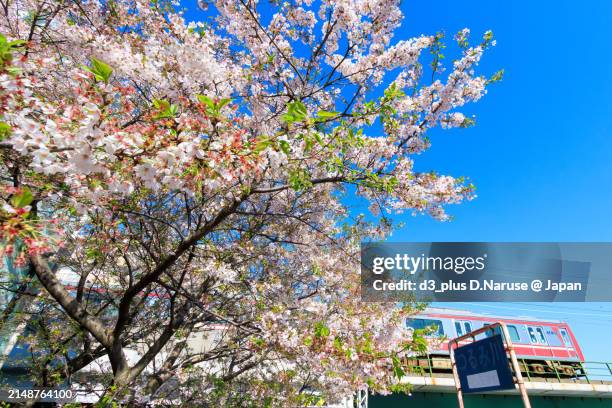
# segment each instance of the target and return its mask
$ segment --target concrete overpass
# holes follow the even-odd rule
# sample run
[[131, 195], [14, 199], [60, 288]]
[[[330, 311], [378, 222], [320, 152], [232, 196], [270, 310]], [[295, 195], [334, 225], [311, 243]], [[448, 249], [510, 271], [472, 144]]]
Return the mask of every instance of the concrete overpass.
[[[531, 402], [533, 408], [569, 408], [573, 407], [594, 408], [612, 407], [612, 381], [586, 377], [581, 379], [548, 378], [534, 379], [525, 382]], [[402, 382], [412, 384], [412, 391], [410, 395], [402, 394], [396, 394], [388, 396], [369, 396], [367, 408], [409, 408], [413, 407], [438, 408], [453, 408], [458, 406], [457, 401], [455, 384], [451, 374], [440, 374], [410, 375], [403, 378]], [[512, 390], [466, 395], [464, 400], [466, 408], [522, 408], [522, 404], [518, 389]], [[607, 364], [602, 363], [604, 367], [611, 367]], [[605, 377], [601, 375], [593, 377]]]

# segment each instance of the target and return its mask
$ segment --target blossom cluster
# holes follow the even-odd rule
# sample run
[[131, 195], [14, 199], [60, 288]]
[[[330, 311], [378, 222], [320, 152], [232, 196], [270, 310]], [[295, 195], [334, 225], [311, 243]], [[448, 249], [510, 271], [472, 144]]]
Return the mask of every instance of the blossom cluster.
[[[80, 277], [77, 282], [108, 302], [77, 300], [94, 316], [111, 316], [132, 310], [128, 320], [137, 327], [122, 331], [123, 343], [157, 344], [138, 335], [157, 336], [180, 351], [186, 335], [216, 318], [232, 329], [218, 343], [220, 353], [198, 357], [185, 351], [167, 359], [159, 379], [169, 373], [181, 384], [229, 377], [256, 399], [272, 398], [281, 405], [307, 404], [302, 389], [315, 388], [330, 400], [369, 385], [373, 391], [387, 393], [398, 388], [397, 360], [415, 353], [415, 338], [402, 327], [406, 309], [359, 302], [359, 240], [384, 239], [392, 229], [388, 215], [406, 212], [447, 220], [446, 206], [474, 198], [473, 187], [461, 178], [414, 170], [416, 157], [430, 147], [427, 130], [439, 126], [446, 129], [473, 125], [473, 119], [459, 109], [480, 99], [494, 80], [475, 73], [484, 52], [495, 44], [489, 31], [478, 45], [469, 45], [469, 29], [458, 33], [459, 55], [443, 76], [440, 60], [435, 63], [431, 82], [421, 61], [424, 52], [440, 49], [440, 35], [427, 35], [396, 41], [393, 34], [403, 18], [398, 0], [292, 1], [272, 6], [263, 14], [263, 3], [228, 0], [217, 0], [203, 21], [189, 21], [173, 2], [139, 0], [56, 2], [25, 0], [9, 4], [0, 26], [4, 42], [26, 40], [22, 47], [7, 51], [0, 69], [0, 165], [3, 180], [0, 238], [7, 256], [17, 239], [27, 247], [19, 262], [45, 253]], [[123, 352], [110, 358], [109, 375], [148, 384], [153, 380], [121, 373], [115, 368], [130, 366]], [[354, 211], [343, 196], [352, 193], [367, 201], [375, 222]], [[213, 385], [205, 390], [189, 388], [190, 398], [222, 398]], [[152, 359], [147, 369], [134, 365], [144, 375], [159, 367]], [[109, 324], [109, 332], [120, 333], [121, 322]], [[120, 302], [127, 295], [141, 299]]]

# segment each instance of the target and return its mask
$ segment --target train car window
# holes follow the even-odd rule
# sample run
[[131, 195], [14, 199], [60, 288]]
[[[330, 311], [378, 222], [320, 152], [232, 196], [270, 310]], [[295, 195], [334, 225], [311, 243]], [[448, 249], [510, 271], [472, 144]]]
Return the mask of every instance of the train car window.
[[466, 321], [455, 321], [455, 326], [457, 334], [458, 337], [471, 332], [472, 331], [472, 327], [470, 322]]
[[[485, 336], [488, 337], [492, 337], [495, 333], [491, 330], [487, 330], [485, 333]], [[490, 322], [483, 322], [483, 327], [487, 326], [491, 324]]]
[[537, 326], [536, 331], [539, 343], [543, 344], [547, 344], [547, 341], [542, 328]]
[[[488, 330], [485, 332], [485, 336], [487, 337], [491, 337], [493, 336], [501, 333], [500, 327], [498, 326], [492, 330]], [[487, 323], [483, 323], [483, 327], [486, 326], [493, 324], [489, 322], [485, 322]]]
[[532, 327], [528, 327], [528, 331], [530, 338], [530, 339], [532, 343], [536, 343], [538, 342], [537, 339], [534, 328]]
[[461, 323], [462, 322], [455, 322], [455, 328], [457, 333], [457, 337], [462, 336], [464, 334], [463, 329]]
[[566, 346], [571, 347], [573, 347], [573, 345], [566, 329], [564, 328], [563, 327], [560, 331], [562, 338]]
[[507, 327], [510, 337], [511, 341], [516, 342], [520, 342], [520, 336], [517, 329], [514, 325], [507, 325]]
[[414, 329], [422, 329], [431, 328], [435, 329], [435, 334], [440, 336], [444, 335], [444, 331], [443, 326], [441, 320], [433, 319], [423, 319], [418, 318], [414, 319], [406, 319], [406, 327]]

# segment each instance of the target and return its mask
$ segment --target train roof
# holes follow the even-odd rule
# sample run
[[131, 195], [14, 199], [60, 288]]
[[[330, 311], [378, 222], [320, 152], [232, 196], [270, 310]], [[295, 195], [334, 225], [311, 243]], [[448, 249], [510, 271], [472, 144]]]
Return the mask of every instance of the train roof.
[[425, 315], [430, 314], [441, 314], [461, 316], [469, 316], [485, 318], [493, 318], [497, 317], [507, 319], [520, 320], [524, 320], [537, 322], [560, 323], [566, 323], [560, 320], [550, 319], [546, 319], [536, 318], [531, 316], [519, 315], [521, 316], [516, 315], [508, 316], [495, 313], [496, 314], [486, 313], [477, 313], [472, 311], [459, 309], [449, 308], [443, 308], [429, 307], [420, 313]]

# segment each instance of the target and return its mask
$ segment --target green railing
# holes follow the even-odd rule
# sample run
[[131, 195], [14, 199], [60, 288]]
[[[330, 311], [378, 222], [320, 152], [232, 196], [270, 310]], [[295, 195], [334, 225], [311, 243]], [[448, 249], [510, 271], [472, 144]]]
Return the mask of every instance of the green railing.
[[[519, 358], [518, 360], [521, 372], [525, 381], [538, 381], [572, 383], [612, 383], [612, 363], [606, 362], [575, 362], [551, 360], [543, 361], [523, 359]], [[429, 377], [452, 377], [452, 373], [449, 358], [440, 356], [423, 356], [406, 359], [404, 363], [404, 370], [407, 376], [415, 375]]]

